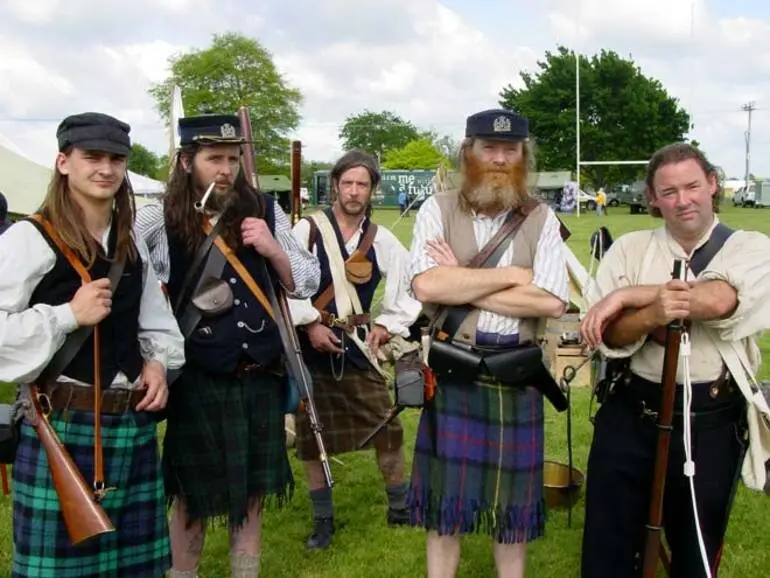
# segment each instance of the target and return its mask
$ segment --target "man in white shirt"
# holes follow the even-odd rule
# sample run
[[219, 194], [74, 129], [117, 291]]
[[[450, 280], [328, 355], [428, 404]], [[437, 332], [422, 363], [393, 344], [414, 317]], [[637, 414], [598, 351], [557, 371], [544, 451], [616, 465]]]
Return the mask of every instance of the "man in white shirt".
[[[313, 394], [329, 456], [359, 449], [359, 444], [386, 415], [391, 405], [390, 395], [377, 357], [382, 347], [394, 336], [406, 339], [421, 310], [421, 304], [408, 295], [405, 280], [409, 252], [392, 233], [371, 220], [371, 198], [381, 179], [375, 159], [361, 151], [350, 151], [338, 160], [330, 174], [334, 201], [331, 207], [298, 222], [293, 229], [301, 242], [317, 255], [321, 266], [321, 283], [315, 295], [309, 300], [290, 300], [292, 316], [298, 328], [304, 358], [313, 376]], [[334, 529], [331, 488], [326, 485], [317, 447], [305, 415], [300, 413], [297, 420], [297, 453], [305, 465], [313, 508], [314, 528], [305, 545], [312, 549], [329, 547]], [[386, 487], [389, 505], [387, 519], [390, 525], [407, 524], [406, 499], [407, 485], [404, 479], [403, 428], [396, 418], [372, 439]], [[371, 307], [376, 288], [384, 277], [385, 287], [381, 313], [372, 319]]]
[[[47, 464], [47, 453], [31, 423], [26, 418], [21, 422], [20, 438], [13, 466], [13, 523], [14, 551], [12, 577], [160, 576], [171, 567], [171, 559], [163, 482], [159, 462], [156, 413], [165, 407], [168, 397], [166, 370], [179, 369], [184, 363], [183, 337], [157, 282], [145, 243], [132, 235], [134, 199], [126, 174], [130, 148], [129, 125], [101, 113], [84, 113], [65, 118], [57, 131], [59, 150], [51, 184], [39, 215], [18, 222], [0, 237], [0, 382], [37, 385], [42, 406], [50, 405], [48, 420], [116, 529], [76, 545], [71, 543], [61, 512], [59, 497]], [[91, 326], [95, 328], [76, 349], [70, 340]], [[76, 267], [85, 267], [93, 280], [84, 285]], [[101, 387], [99, 414], [95, 413], [96, 383]], [[57, 355], [64, 349], [73, 351], [69, 361]]]
[[[746, 449], [746, 402], [720, 352], [720, 345], [735, 345], [759, 365], [758, 335], [770, 327], [770, 238], [754, 231], [732, 231], [717, 219], [719, 185], [716, 169], [697, 148], [684, 142], [664, 147], [653, 155], [647, 167], [646, 193], [652, 215], [665, 221], [661, 228], [633, 232], [619, 237], [605, 254], [596, 274], [596, 294], [588, 296], [593, 305], [580, 326], [585, 342], [609, 359], [608, 379], [604, 381], [587, 470], [586, 518], [583, 542], [582, 575], [587, 578], [622, 578], [636, 576], [642, 565], [656, 451], [666, 328], [672, 320], [684, 320], [689, 342], [689, 376], [685, 375], [682, 358], [678, 359], [677, 385], [664, 496], [663, 525], [671, 553], [671, 578], [706, 576], [694, 517], [689, 478], [683, 473], [687, 455], [683, 440], [685, 379], [691, 379], [692, 451], [697, 512], [708, 566], [716, 576], [731, 505]], [[686, 260], [686, 280], [671, 280], [674, 259]]]

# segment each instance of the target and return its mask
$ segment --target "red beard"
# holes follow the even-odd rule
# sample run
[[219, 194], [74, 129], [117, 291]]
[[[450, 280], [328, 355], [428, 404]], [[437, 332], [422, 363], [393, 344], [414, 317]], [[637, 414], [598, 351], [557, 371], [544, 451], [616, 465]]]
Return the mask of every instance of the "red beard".
[[517, 207], [527, 196], [527, 170], [525, 157], [516, 163], [501, 165], [490, 163], [484, 163], [475, 156], [471, 150], [465, 152], [464, 176], [461, 193], [468, 205], [477, 212], [502, 212]]

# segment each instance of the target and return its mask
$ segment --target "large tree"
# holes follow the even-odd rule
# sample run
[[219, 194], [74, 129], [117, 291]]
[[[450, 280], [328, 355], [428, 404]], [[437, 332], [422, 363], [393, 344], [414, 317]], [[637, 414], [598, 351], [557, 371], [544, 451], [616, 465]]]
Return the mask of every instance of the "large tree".
[[222, 113], [235, 114], [241, 106], [249, 107], [253, 136], [257, 152], [257, 167], [260, 172], [266, 172], [288, 164], [290, 155], [289, 133], [297, 128], [300, 118], [298, 110], [302, 97], [299, 91], [288, 84], [276, 68], [269, 53], [257, 41], [235, 33], [213, 35], [212, 45], [207, 48], [169, 57], [171, 76], [163, 82], [152, 86], [149, 91], [155, 100], [158, 111], [168, 125], [170, 114], [171, 88], [175, 85], [180, 86], [186, 117], [207, 113]]
[[151, 151], [139, 143], [133, 143], [130, 152], [127, 163], [127, 168], [132, 172], [155, 179], [158, 175], [160, 159]]
[[449, 161], [436, 147], [429, 138], [423, 137], [412, 141], [403, 147], [391, 150], [386, 152], [382, 164], [382, 168], [390, 170], [434, 170], [440, 166], [449, 166]]
[[[582, 54], [580, 58], [580, 161], [600, 161], [647, 160], [656, 149], [669, 143], [682, 140], [690, 128], [690, 117], [656, 79], [646, 77], [632, 60], [622, 58], [614, 52], [603, 50], [589, 59]], [[538, 69], [535, 73], [524, 72], [520, 74], [525, 88], [518, 89], [508, 85], [502, 90], [500, 104], [505, 108], [518, 111], [529, 119], [530, 129], [537, 146], [537, 157], [540, 170], [567, 170], [576, 168], [576, 134], [575, 53], [559, 45], [556, 52], [546, 52], [544, 61], [538, 61]], [[595, 187], [631, 181], [639, 177], [643, 165], [590, 165], [582, 167], [581, 178]]]
[[338, 135], [342, 141], [345, 151], [357, 148], [382, 159], [387, 151], [402, 148], [411, 141], [423, 136], [411, 122], [406, 121], [394, 113], [389, 111], [374, 112], [366, 110], [361, 113], [349, 116], [345, 121]]

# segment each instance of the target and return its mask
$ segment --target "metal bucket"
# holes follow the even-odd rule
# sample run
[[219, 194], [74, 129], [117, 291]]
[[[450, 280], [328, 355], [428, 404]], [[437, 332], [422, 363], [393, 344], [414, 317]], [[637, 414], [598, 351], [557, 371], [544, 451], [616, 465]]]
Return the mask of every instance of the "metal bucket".
[[544, 493], [546, 504], [549, 509], [556, 509], [568, 507], [575, 504], [581, 494], [585, 479], [584, 474], [574, 467], [572, 468], [571, 485], [568, 465], [553, 461], [546, 460], [544, 463], [544, 470], [543, 474], [544, 484]]

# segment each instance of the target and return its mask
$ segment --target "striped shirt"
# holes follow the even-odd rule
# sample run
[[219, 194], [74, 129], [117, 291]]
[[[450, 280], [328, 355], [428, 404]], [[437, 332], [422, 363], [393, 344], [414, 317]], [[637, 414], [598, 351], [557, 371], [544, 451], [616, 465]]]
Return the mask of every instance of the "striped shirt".
[[[547, 216], [537, 244], [533, 267], [533, 284], [569, 304], [569, 288], [566, 258], [564, 252], [564, 245], [560, 232], [560, 224], [552, 209], [547, 208]], [[438, 265], [428, 253], [426, 246], [428, 240], [444, 238], [443, 223], [440, 206], [435, 198], [431, 197], [421, 207], [416, 217], [411, 248], [409, 279], [413, 280], [416, 276]], [[514, 334], [518, 332], [519, 319], [503, 316], [489, 311], [481, 310], [477, 330], [487, 333], [502, 335]], [[474, 213], [472, 217], [477, 248], [481, 248], [493, 237], [503, 224], [509, 212], [504, 212], [494, 217], [490, 217]], [[513, 255], [512, 243], [498, 262], [497, 267], [511, 266]]]
[[[291, 298], [303, 299], [312, 297], [318, 289], [320, 282], [320, 266], [317, 258], [302, 247], [300, 243], [293, 233], [288, 218], [279, 205], [275, 202], [275, 238], [289, 259], [295, 290], [286, 294]], [[143, 206], [137, 210], [134, 228], [137, 237], [143, 238], [149, 249], [152, 262], [158, 279], [164, 284], [168, 283], [170, 267], [169, 245], [165, 225], [162, 202], [154, 202]]]

